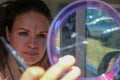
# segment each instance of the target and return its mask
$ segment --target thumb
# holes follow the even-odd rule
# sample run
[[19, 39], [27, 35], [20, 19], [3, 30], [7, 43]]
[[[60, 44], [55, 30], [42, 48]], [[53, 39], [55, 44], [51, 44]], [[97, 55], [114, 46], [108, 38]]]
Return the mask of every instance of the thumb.
[[37, 80], [41, 77], [42, 77], [45, 72], [45, 70], [43, 68], [39, 67], [31, 67], [27, 68], [27, 69], [22, 75], [20, 79], [21, 80]]

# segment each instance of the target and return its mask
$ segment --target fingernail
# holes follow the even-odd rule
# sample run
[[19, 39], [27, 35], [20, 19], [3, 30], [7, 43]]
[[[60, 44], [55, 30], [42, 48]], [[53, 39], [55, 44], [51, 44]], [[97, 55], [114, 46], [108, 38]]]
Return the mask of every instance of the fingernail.
[[75, 63], [75, 58], [74, 57], [70, 55], [65, 55], [67, 56], [64, 56], [60, 58], [59, 57], [59, 62], [65, 64], [66, 63], [67, 64], [71, 64]]

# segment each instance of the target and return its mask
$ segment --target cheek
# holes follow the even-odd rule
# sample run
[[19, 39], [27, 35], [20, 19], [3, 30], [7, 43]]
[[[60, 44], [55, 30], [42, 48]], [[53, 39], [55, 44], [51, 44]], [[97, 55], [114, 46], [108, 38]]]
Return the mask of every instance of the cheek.
[[40, 42], [38, 43], [40, 51], [42, 49], [46, 49], [47, 45], [46, 47], [46, 41], [42, 41], [44, 42]]
[[19, 39], [21, 38], [15, 37], [11, 37], [10, 39], [10, 43], [13, 47], [14, 48], [20, 53], [21, 53], [20, 50], [21, 52], [24, 46], [24, 40]]
[[38, 45], [40, 45], [40, 47], [46, 47], [47, 43], [46, 41], [48, 40], [42, 40], [38, 42]]
[[46, 45], [46, 40], [42, 41], [39, 41], [38, 46], [39, 44], [39, 53], [41, 56], [42, 52], [44, 55], [44, 51], [45, 51], [47, 46]]

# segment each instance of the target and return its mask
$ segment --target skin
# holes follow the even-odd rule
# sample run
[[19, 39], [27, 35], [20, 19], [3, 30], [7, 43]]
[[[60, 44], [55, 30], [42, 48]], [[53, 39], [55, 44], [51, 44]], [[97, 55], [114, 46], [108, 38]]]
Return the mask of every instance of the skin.
[[49, 22], [47, 18], [41, 14], [33, 12], [29, 12], [24, 14], [23, 14], [19, 16], [16, 18], [14, 23], [13, 26], [11, 33], [8, 31], [8, 27], [6, 27], [7, 39], [10, 43], [20, 54], [24, 59], [28, 65], [30, 65], [34, 64], [42, 59], [43, 56], [45, 52], [46, 48], [46, 41], [48, 32]]
[[[79, 68], [75, 66], [74, 65], [76, 61], [75, 60], [73, 56], [68, 55], [66, 56], [65, 56], [59, 59], [59, 61], [48, 69], [45, 73], [45, 70], [43, 68], [39, 67], [34, 67], [36, 66], [32, 67], [29, 67], [23, 74], [20, 80], [75, 80], [80, 76], [81, 72]], [[62, 78], [61, 74], [62, 76], [65, 71], [66, 73]], [[55, 74], [50, 74], [53, 73]]]

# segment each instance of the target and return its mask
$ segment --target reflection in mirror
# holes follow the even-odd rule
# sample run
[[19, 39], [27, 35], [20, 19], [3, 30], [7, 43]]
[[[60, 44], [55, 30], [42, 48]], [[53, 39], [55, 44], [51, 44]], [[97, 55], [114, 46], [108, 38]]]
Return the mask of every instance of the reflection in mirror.
[[77, 60], [76, 65], [80, 67], [82, 71], [82, 77], [95, 77], [102, 74], [107, 72], [111, 69], [117, 58], [120, 52], [119, 47], [120, 49], [120, 31], [119, 27], [115, 21], [110, 15], [103, 11], [99, 9], [91, 7], [88, 8], [84, 9], [83, 9], [73, 13], [68, 17], [64, 20], [60, 28], [57, 32], [57, 36], [56, 43], [55, 43], [57, 51], [57, 55], [62, 56], [69, 54], [75, 56]]

